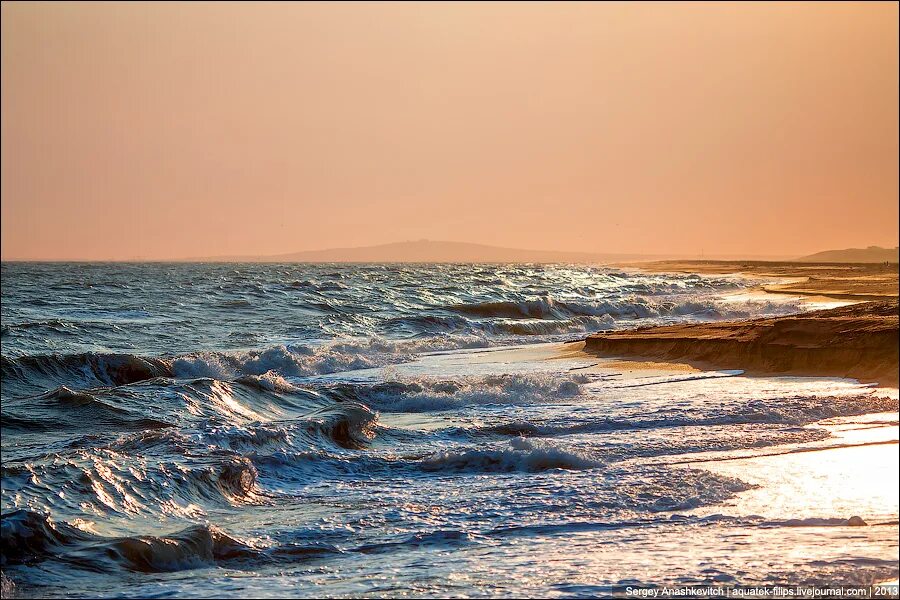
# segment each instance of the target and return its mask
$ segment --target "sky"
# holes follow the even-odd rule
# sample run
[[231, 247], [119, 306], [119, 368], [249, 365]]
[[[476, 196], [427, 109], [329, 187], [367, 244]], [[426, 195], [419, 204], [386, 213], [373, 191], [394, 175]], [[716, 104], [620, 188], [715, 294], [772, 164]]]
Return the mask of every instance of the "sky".
[[661, 254], [799, 255], [832, 248], [898, 245], [898, 4], [540, 3], [247, 3], [2, 3], [2, 259], [128, 260], [221, 255], [260, 255], [428, 238], [548, 250]]

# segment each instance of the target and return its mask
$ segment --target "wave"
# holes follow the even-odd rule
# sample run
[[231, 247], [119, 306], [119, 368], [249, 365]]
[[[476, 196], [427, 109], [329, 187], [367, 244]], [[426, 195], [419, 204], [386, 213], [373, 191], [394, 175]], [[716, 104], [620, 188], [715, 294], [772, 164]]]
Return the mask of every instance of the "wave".
[[338, 407], [331, 407], [306, 415], [307, 430], [323, 436], [329, 441], [334, 443], [343, 448], [350, 449], [362, 448], [374, 438], [375, 434], [374, 428], [377, 421], [377, 414], [364, 405], [357, 403], [345, 403]]
[[294, 289], [314, 291], [315, 292], [340, 291], [348, 289], [348, 286], [338, 281], [323, 281], [297, 280], [287, 284], [287, 287]]
[[340, 401], [358, 401], [387, 412], [424, 412], [449, 410], [469, 405], [546, 403], [573, 398], [582, 393], [581, 386], [593, 380], [587, 375], [503, 374], [499, 375], [463, 377], [451, 380], [438, 380], [426, 378], [410, 378], [382, 383], [341, 383], [324, 386], [321, 391]]
[[53, 558], [92, 570], [110, 570], [125, 569], [130, 571], [147, 573], [176, 571], [206, 566], [217, 562], [252, 558], [259, 555], [259, 551], [210, 525], [196, 525], [167, 536], [141, 536], [108, 538], [79, 529], [64, 522], [54, 522], [47, 515], [21, 509], [2, 516], [3, 565], [30, 564]]
[[66, 523], [55, 523], [48, 516], [22, 509], [7, 514], [3, 514], [0, 520], [0, 562], [3, 566], [32, 563], [55, 554], [64, 546], [91, 540], [92, 535]]
[[2, 378], [4, 382], [19, 382], [45, 389], [68, 383], [76, 383], [84, 385], [122, 385], [159, 377], [169, 377], [173, 375], [170, 366], [165, 360], [128, 354], [106, 353], [82, 353], [80, 354], [30, 355], [13, 358], [2, 357]]
[[451, 311], [483, 317], [510, 318], [514, 319], [529, 318], [543, 319], [548, 318], [560, 319], [579, 314], [588, 314], [599, 315], [599, 312], [586, 313], [573, 311], [576, 305], [571, 306], [554, 300], [549, 297], [530, 300], [512, 301], [497, 301], [468, 304], [457, 304], [447, 307]]
[[385, 366], [410, 361], [423, 352], [450, 350], [487, 346], [487, 341], [481, 336], [445, 336], [426, 339], [392, 341], [376, 337], [358, 340], [330, 342], [319, 345], [290, 344], [276, 346], [261, 350], [226, 352], [201, 352], [182, 355], [171, 360], [171, 367], [175, 377], [211, 377], [219, 379], [227, 379], [246, 375], [259, 376], [272, 372], [282, 377], [306, 377]]
[[289, 451], [327, 451], [335, 448], [350, 449], [364, 449], [376, 436], [378, 429], [378, 414], [360, 403], [347, 402], [317, 409], [286, 421], [262, 423], [215, 425], [192, 432], [192, 439], [198, 444], [237, 452], [243, 455], [251, 453], [256, 456], [265, 451], [276, 452]]
[[[602, 416], [581, 422], [547, 423], [514, 420], [462, 430], [463, 435], [474, 436], [486, 434], [493, 435], [540, 437], [551, 437], [578, 434], [693, 427], [708, 428], [724, 426], [757, 425], [768, 425], [798, 427], [812, 424], [824, 419], [884, 412], [898, 411], [898, 399], [872, 393], [847, 396], [812, 396], [749, 402], [745, 404], [710, 411], [706, 406], [693, 410], [680, 410], [668, 409], [661, 414], [643, 413], [626, 414], [615, 417]], [[805, 433], [803, 442], [819, 439], [815, 432]]]
[[801, 310], [799, 304], [788, 302], [774, 302], [763, 300], [751, 300], [738, 303], [715, 299], [675, 298], [656, 300], [635, 296], [614, 300], [578, 301], [563, 301], [547, 296], [538, 298], [514, 301], [498, 301], [451, 305], [447, 307], [450, 311], [487, 318], [563, 320], [579, 317], [609, 317], [615, 319], [635, 319], [674, 316], [712, 319], [737, 318], [797, 312]]
[[[52, 455], [27, 461], [5, 462], [2, 469], [4, 494], [12, 494], [36, 508], [80, 514], [113, 515], [130, 518], [140, 515], [160, 517], [196, 517], [213, 507], [229, 507], [260, 502], [256, 466], [249, 459], [230, 452], [207, 448], [202, 456], [199, 448], [185, 451], [186, 445], [177, 448], [175, 437], [151, 436], [146, 432], [140, 436], [138, 445], [143, 453], [136, 456], [108, 448], [92, 449]], [[157, 444], [156, 451], [167, 450], [164, 456], [156, 456], [148, 444], [151, 440]], [[128, 444], [124, 442], [118, 446], [123, 450]]]
[[241, 559], [249, 559], [258, 556], [258, 551], [232, 537], [215, 527], [207, 525], [192, 526], [173, 535], [163, 537], [151, 536], [128, 537], [102, 542], [106, 555], [118, 565], [132, 571], [148, 573], [185, 570], [220, 562]]
[[493, 329], [515, 336], [547, 336], [561, 334], [584, 333], [592, 333], [616, 327], [616, 321], [610, 314], [600, 316], [578, 316], [561, 321], [551, 320], [503, 320], [494, 322]]
[[271, 371], [281, 376], [306, 377], [322, 373], [367, 368], [374, 365], [361, 356], [349, 356], [322, 350], [318, 352], [314, 349], [304, 345], [291, 345], [243, 352], [199, 352], [176, 357], [172, 362], [173, 373], [178, 377], [210, 377], [218, 379], [227, 379], [246, 375], [259, 376]]
[[[248, 376], [263, 376], [270, 371], [280, 377], [305, 378], [341, 372], [381, 367], [409, 361], [426, 352], [482, 347], [509, 342], [514, 338], [584, 333], [614, 328], [621, 319], [685, 316], [703, 319], [731, 318], [790, 311], [791, 305], [784, 303], [733, 303], [709, 300], [653, 300], [637, 297], [611, 301], [559, 301], [548, 296], [530, 300], [450, 305], [451, 314], [421, 314], [387, 319], [380, 324], [389, 332], [410, 334], [408, 339], [386, 339], [380, 336], [341, 339], [329, 342], [286, 344], [251, 350], [189, 352], [171, 357], [155, 357], [121, 353], [94, 353], [35, 355], [2, 358], [2, 382], [14, 384], [16, 391], [33, 394], [60, 386], [83, 387], [126, 385], [158, 377], [209, 377], [224, 380]], [[469, 319], [464, 314], [475, 315], [482, 319]]]
[[[193, 375], [197, 371], [216, 371], [206, 362], [199, 368], [184, 368], [177, 360], [154, 359], [128, 355], [105, 355], [83, 354], [73, 355], [4, 359], [4, 393], [8, 386], [24, 394], [4, 399], [2, 410], [3, 426], [25, 430], [93, 430], [99, 433], [180, 425], [202, 418], [222, 419], [230, 423], [266, 420], [287, 415], [301, 415], [334, 403], [314, 390], [296, 386], [271, 369], [258, 374], [244, 374], [229, 382], [225, 373], [219, 373], [222, 379]], [[263, 357], [257, 357], [244, 369], [240, 368], [242, 357], [223, 355], [236, 362], [239, 370], [259, 371], [253, 364], [265, 365]], [[53, 387], [49, 392], [38, 393], [44, 386]]]
[[[63, 521], [56, 521], [42, 513], [22, 509], [2, 515], [2, 566], [31, 565], [45, 561], [59, 561], [72, 568], [78, 568], [93, 573], [127, 571], [138, 573], [161, 573], [219, 566], [239, 566], [260, 563], [268, 564], [282, 562], [294, 564], [298, 561], [341, 552], [336, 547], [318, 542], [306, 544], [293, 542], [265, 547], [241, 540], [210, 524], [196, 524], [167, 535], [133, 535], [118, 537], [110, 537], [83, 530]], [[352, 550], [366, 553], [368, 548], [364, 546]], [[413, 536], [409, 543], [415, 543], [420, 536]], [[429, 543], [427, 538], [417, 543]]]
[[175, 426], [173, 423], [143, 415], [134, 410], [108, 404], [95, 395], [63, 386], [36, 397], [20, 400], [11, 400], [6, 402], [0, 413], [3, 427], [27, 431], [73, 430], [84, 429], [110, 431], [155, 429]]
[[315, 345], [296, 344], [280, 345], [259, 350], [188, 353], [171, 358], [159, 358], [120, 353], [94, 353], [35, 355], [16, 357], [2, 357], [2, 381], [24, 394], [38, 393], [61, 386], [74, 387], [123, 386], [158, 378], [212, 378], [220, 380], [238, 379], [242, 383], [267, 388], [271, 391], [288, 391], [290, 386], [284, 377], [307, 377], [390, 365], [410, 361], [423, 352], [441, 351], [487, 346], [488, 342], [482, 335], [447, 335], [424, 339], [388, 340], [378, 337], [336, 341]]
[[50, 332], [63, 334], [72, 333], [79, 329], [78, 324], [60, 319], [46, 319], [48, 320], [30, 321], [26, 321], [15, 323], [10, 323], [2, 325], [2, 335], [5, 336], [14, 334], [20, 332], [26, 332], [32, 330], [45, 330]]
[[415, 335], [450, 333], [467, 333], [473, 335], [507, 336], [527, 336], [550, 335], [569, 333], [587, 333], [613, 328], [617, 322], [611, 315], [593, 316], [576, 316], [562, 320], [548, 320], [513, 318], [496, 318], [484, 320], [473, 320], [457, 315], [417, 315], [406, 317], [398, 317], [387, 320], [384, 326], [391, 332], [405, 332]]
[[624, 294], [659, 295], [679, 295], [687, 292], [702, 291], [720, 292], [744, 288], [755, 284], [749, 280], [742, 281], [732, 278], [700, 277], [696, 275], [685, 275], [667, 274], [663, 277], [655, 278], [646, 278], [642, 280], [632, 280], [623, 274], [623, 278], [617, 287]]
[[89, 433], [96, 439], [126, 431], [188, 426], [205, 418], [234, 423], [263, 420], [288, 412], [310, 411], [329, 401], [312, 392], [297, 390], [290, 397], [229, 382], [210, 379], [178, 380], [154, 378], [123, 386], [91, 388], [87, 390], [74, 390], [64, 385], [40, 395], [16, 397], [4, 401], [1, 411], [4, 426], [23, 430]]
[[585, 456], [548, 445], [534, 443], [523, 438], [518, 438], [511, 441], [508, 449], [480, 449], [460, 451], [442, 451], [421, 461], [420, 466], [424, 471], [513, 472], [537, 472], [555, 469], [576, 470], [592, 469], [602, 466], [600, 462]]
[[236, 379], [234, 383], [262, 391], [286, 393], [293, 393], [298, 392], [299, 388], [274, 371], [268, 371], [260, 375], [244, 375]]
[[409, 332], [414, 334], [482, 330], [487, 329], [481, 324], [457, 315], [442, 315], [420, 314], [411, 316], [396, 317], [385, 320], [384, 325], [388, 331], [399, 332]]
[[[179, 425], [162, 428], [147, 427], [132, 433], [110, 431], [111, 427], [96, 417], [83, 426], [85, 434], [53, 452], [10, 460], [5, 456], [2, 472], [4, 495], [27, 501], [29, 506], [78, 514], [85, 512], [133, 517], [139, 515], [197, 517], [211, 508], [260, 503], [267, 494], [259, 486], [259, 467], [265, 468], [265, 477], [279, 479], [280, 472], [267, 468], [274, 463], [267, 457], [306, 454], [312, 457], [367, 447], [378, 433], [377, 413], [356, 402], [335, 403], [324, 396], [311, 395], [320, 406], [307, 406], [301, 412], [299, 402], [287, 420], [266, 422], [244, 418], [245, 408], [237, 410], [232, 406], [212, 407], [208, 415], [185, 415]], [[74, 394], [71, 400], [93, 409], [110, 406], [87, 394]], [[214, 389], [228, 384], [212, 380], [200, 380]], [[312, 393], [301, 390], [298, 402]], [[194, 388], [199, 382], [189, 382], [182, 389]], [[118, 411], [112, 410], [112, 416], [121, 417]]]

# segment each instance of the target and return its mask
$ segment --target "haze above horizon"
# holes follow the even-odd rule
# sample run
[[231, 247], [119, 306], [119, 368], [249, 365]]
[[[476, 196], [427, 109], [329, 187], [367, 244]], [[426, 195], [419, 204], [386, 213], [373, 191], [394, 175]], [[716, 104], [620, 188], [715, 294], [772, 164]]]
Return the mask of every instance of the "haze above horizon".
[[408, 4], [2, 3], [2, 259], [180, 259], [193, 256], [267, 256], [314, 249], [364, 247], [411, 239], [463, 240], [505, 248], [554, 249], [561, 253], [690, 256], [799, 256], [825, 250], [898, 244], [898, 7], [897, 3], [735, 4]]

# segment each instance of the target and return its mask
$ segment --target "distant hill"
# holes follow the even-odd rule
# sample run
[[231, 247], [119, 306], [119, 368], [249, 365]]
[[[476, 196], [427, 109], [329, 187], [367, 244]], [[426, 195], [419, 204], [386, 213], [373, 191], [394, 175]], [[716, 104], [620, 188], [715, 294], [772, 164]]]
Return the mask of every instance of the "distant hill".
[[853, 263], [880, 263], [887, 262], [898, 263], [898, 247], [890, 248], [884, 248], [876, 246], [871, 246], [867, 248], [854, 248], [839, 250], [829, 250], [798, 258], [797, 260], [803, 262], [830, 262]]
[[308, 262], [312, 263], [343, 262], [427, 262], [448, 263], [452, 262], [467, 263], [483, 262], [488, 263], [602, 263], [660, 259], [666, 256], [631, 254], [568, 252], [518, 249], [460, 242], [418, 240], [362, 247], [326, 249], [265, 256], [225, 256], [194, 258], [189, 260], [216, 262]]

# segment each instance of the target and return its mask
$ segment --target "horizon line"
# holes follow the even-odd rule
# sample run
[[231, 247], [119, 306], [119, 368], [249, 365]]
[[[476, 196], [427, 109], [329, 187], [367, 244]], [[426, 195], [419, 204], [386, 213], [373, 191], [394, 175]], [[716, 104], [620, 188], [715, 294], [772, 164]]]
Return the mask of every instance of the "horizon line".
[[[697, 253], [660, 252], [654, 253], [613, 251], [554, 250], [498, 246], [482, 243], [421, 238], [416, 239], [357, 246], [341, 246], [265, 254], [230, 254], [198, 255], [182, 257], [154, 257], [134, 256], [126, 258], [60, 258], [26, 257], [0, 258], [1, 263], [246, 263], [270, 263], [327, 264], [331, 263], [366, 264], [506, 264], [524, 263], [549, 264], [577, 263], [582, 261], [563, 259], [565, 255], [591, 260], [585, 262], [612, 262], [624, 260], [639, 262], [676, 259], [697, 261], [748, 260], [776, 261], [793, 260], [825, 252], [874, 249], [895, 250], [899, 245], [882, 247], [876, 245], [828, 250], [801, 254], [708, 253], [704, 251]], [[471, 259], [398, 260], [392, 259], [372, 260], [349, 258], [329, 259], [304, 259], [303, 255], [325, 254], [331, 252], [363, 251], [414, 244], [473, 247], [510, 252], [561, 255], [562, 260], [535, 260], [521, 259], [483, 260]]]
[[735, 253], [707, 254], [702, 249], [699, 253], [659, 252], [654, 253], [640, 252], [568, 250], [523, 248], [493, 245], [484, 243], [449, 240], [433, 240], [426, 238], [419, 238], [374, 244], [351, 246], [338, 246], [264, 254], [216, 254], [173, 257], [156, 257], [134, 256], [126, 258], [48, 258], [28, 257], [0, 258], [0, 262], [36, 262], [127, 263], [144, 262], [177, 263], [229, 262], [266, 263], [292, 262], [301, 263], [433, 263], [475, 263], [570, 262], [565, 260], [553, 261], [504, 260], [500, 261], [444, 260], [320, 260], [286, 259], [292, 255], [298, 255], [348, 251], [358, 251], [404, 245], [421, 244], [437, 244], [481, 247], [486, 249], [527, 253], [536, 253], [570, 255], [583, 258], [594, 257], [599, 258], [639, 260], [643, 258], [649, 260], [667, 258], [700, 259], [721, 259], [732, 258], [736, 260], [761, 258], [782, 259], [794, 257], [794, 254], [753, 254]]

